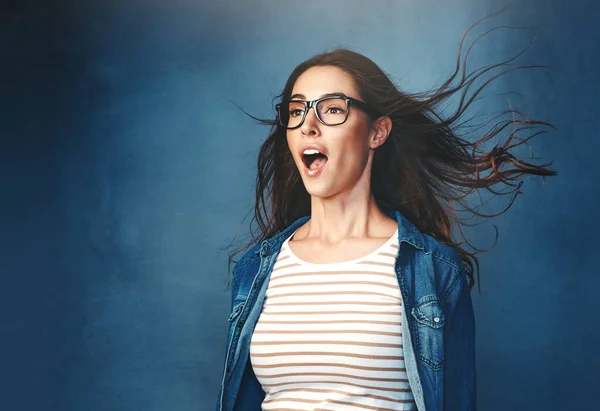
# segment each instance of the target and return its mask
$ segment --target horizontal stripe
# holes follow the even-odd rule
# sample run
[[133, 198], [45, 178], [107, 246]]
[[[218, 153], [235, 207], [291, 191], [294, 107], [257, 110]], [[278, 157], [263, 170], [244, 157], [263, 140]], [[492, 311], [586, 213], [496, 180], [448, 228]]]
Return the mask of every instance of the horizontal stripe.
[[[312, 380], [310, 381], [301, 381], [302, 384], [308, 384], [313, 385], [317, 384], [332, 385], [330, 384], [339, 385], [343, 385], [366, 389], [370, 390], [374, 390], [388, 392], [407, 393], [411, 392], [410, 388], [383, 387], [381, 386], [371, 386], [365, 385], [344, 381], [322, 380]], [[300, 384], [299, 382], [293, 382], [285, 381], [287, 382], [273, 383], [267, 383], [263, 384], [263, 388], [268, 388], [279, 387], [289, 385]], [[408, 379], [403, 382], [408, 383]]]
[[[296, 402], [314, 404], [323, 402], [328, 403], [344, 405], [350, 405], [358, 408], [371, 410], [382, 411], [399, 411], [396, 409], [388, 408], [371, 406], [364, 404], [353, 402], [342, 401], [333, 399], [317, 400], [313, 400], [301, 398], [283, 398], [271, 401], [268, 403], [287, 402]], [[400, 400], [396, 402], [405, 403], [410, 403], [413, 401], [407, 400]], [[328, 410], [326, 409], [318, 408], [314, 408], [314, 410]]]
[[360, 341], [328, 341], [310, 340], [305, 341], [252, 341], [252, 345], [290, 345], [295, 344], [295, 345], [318, 344], [347, 345], [369, 346], [374, 347], [401, 348], [404, 346], [402, 344], [398, 344], [376, 343]]
[[270, 281], [274, 281], [279, 280], [284, 278], [288, 278], [302, 276], [315, 277], [321, 277], [321, 278], [325, 275], [331, 275], [333, 276], [338, 275], [342, 276], [351, 275], [365, 275], [381, 277], [385, 277], [392, 278], [398, 280], [395, 274], [381, 272], [365, 271], [326, 271], [322, 271], [304, 272], [296, 272], [287, 274], [283, 274], [276, 276], [271, 275]]
[[300, 266], [298, 263], [290, 263], [292, 264], [283, 265], [279, 265], [275, 267], [273, 267], [272, 272], [273, 273], [289, 268], [289, 267]]
[[383, 287], [390, 288], [395, 290], [399, 289], [397, 284], [390, 284], [373, 281], [329, 281], [327, 282], [312, 282], [288, 283], [272, 285], [269, 285], [268, 289], [274, 289], [284, 287], [288, 287], [292, 288], [299, 287], [310, 287], [314, 286], [317, 287], [329, 285], [343, 286], [360, 285], [370, 285]]
[[260, 314], [263, 315], [306, 315], [323, 314], [321, 315], [330, 314], [367, 314], [374, 315], [372, 314], [381, 315], [393, 315], [397, 316], [401, 313], [393, 311], [392, 312], [386, 311], [349, 311], [321, 311], [317, 312], [313, 311], [304, 311], [284, 312], [286, 311], [275, 312], [265, 311]]
[[[348, 364], [330, 363], [324, 364], [328, 367], [336, 367], [356, 369], [370, 371], [393, 372], [404, 372], [407, 370], [403, 367], [397, 368], [375, 367], [361, 366]], [[319, 367], [325, 365], [322, 363], [279, 363], [277, 364], [265, 365], [261, 365], [253, 364], [253, 368], [264, 369], [278, 368], [291, 367], [297, 366], [298, 367], [305, 367], [314, 366]]]
[[[371, 406], [363, 404], [353, 403], [345, 401], [342, 401], [330, 399], [331, 400], [327, 400], [327, 402], [343, 405], [351, 405], [351, 406], [370, 410], [383, 411], [398, 411], [390, 408], [385, 408], [377, 406]], [[328, 411], [325, 409], [317, 408], [316, 407], [314, 411]]]
[[295, 372], [294, 373], [274, 374], [272, 375], [255, 373], [256, 377], [264, 379], [273, 378], [277, 378], [307, 376], [327, 376], [349, 378], [365, 380], [373, 381], [386, 382], [406, 382], [409, 380], [405, 378], [391, 378], [371, 377], [363, 376], [365, 375], [358, 376], [350, 374], [334, 373], [327, 373], [311, 372], [307, 373]]
[[290, 306], [307, 305], [311, 306], [328, 305], [356, 305], [379, 306], [399, 306], [398, 302], [382, 302], [360, 301], [314, 301], [316, 302], [310, 301], [299, 302], [293, 301], [287, 301], [289, 302], [277, 303], [265, 303], [268, 307], [275, 306]]
[[393, 264], [391, 263], [386, 263], [374, 261], [362, 261], [357, 263], [357, 264], [370, 265], [377, 265], [387, 267], [393, 267]]
[[337, 334], [343, 333], [360, 334], [377, 335], [398, 336], [402, 336], [402, 333], [388, 332], [381, 331], [361, 330], [255, 330], [253, 334], [326, 334], [330, 333]]
[[[342, 394], [348, 396], [355, 396], [371, 398], [390, 402], [394, 402], [401, 403], [406, 402], [406, 400], [398, 399], [393, 398], [379, 395], [372, 394], [354, 393], [346, 391], [331, 389], [304, 388], [303, 388], [299, 389], [289, 389], [279, 390], [273, 393], [274, 395], [283, 393], [288, 392], [307, 392], [328, 393], [332, 392], [333, 393]], [[274, 400], [267, 400], [262, 403], [265, 404], [270, 403]]]
[[[392, 321], [363, 320], [339, 320], [313, 320], [307, 321], [287, 320], [281, 321], [265, 320], [261, 320], [261, 324], [283, 324], [288, 325], [311, 324], [336, 324], [345, 323], [368, 324], [376, 324], [387, 325], [400, 326], [402, 325], [401, 321], [396, 322]], [[402, 313], [397, 313], [400, 315]]]
[[383, 293], [375, 292], [360, 290], [355, 290], [353, 291], [339, 291], [317, 292], [304, 292], [288, 293], [280, 294], [268, 295], [268, 300], [271, 300], [277, 298], [293, 297], [308, 296], [314, 297], [319, 296], [347, 295], [369, 295], [384, 296], [384, 297], [397, 299], [398, 301], [402, 300], [400, 298]]
[[377, 360], [404, 360], [404, 356], [396, 356], [376, 355], [356, 354], [352, 353], [330, 352], [304, 351], [298, 352], [286, 351], [288, 352], [268, 353], [261, 354], [259, 353], [253, 353], [252, 356], [257, 358], [264, 357], [287, 356], [320, 356], [318, 355], [327, 356], [340, 356], [349, 357], [370, 359]]

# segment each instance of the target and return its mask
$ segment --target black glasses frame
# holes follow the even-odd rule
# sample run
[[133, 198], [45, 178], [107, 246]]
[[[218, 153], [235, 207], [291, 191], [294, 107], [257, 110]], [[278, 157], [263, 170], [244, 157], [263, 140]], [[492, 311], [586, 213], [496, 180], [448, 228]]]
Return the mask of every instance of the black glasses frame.
[[[298, 100], [290, 100], [287, 104], [292, 102], [303, 103], [305, 108], [303, 116], [299, 124], [293, 127], [289, 127], [285, 122], [281, 112], [283, 102], [275, 105], [278, 116], [279, 125], [288, 129], [296, 129], [302, 126], [310, 108], [313, 108], [316, 116], [320, 123], [329, 126], [333, 126], [340, 125], [346, 122], [349, 116], [351, 106], [355, 106], [361, 109], [374, 118], [379, 117], [379, 114], [366, 103], [360, 100], [342, 95], [328, 95], [312, 101]], [[326, 124], [320, 117], [316, 107], [320, 102], [329, 99], [342, 99], [346, 101], [347, 107], [346, 116], [342, 122], [334, 125]], [[289, 113], [288, 113], [285, 118], [289, 118]]]

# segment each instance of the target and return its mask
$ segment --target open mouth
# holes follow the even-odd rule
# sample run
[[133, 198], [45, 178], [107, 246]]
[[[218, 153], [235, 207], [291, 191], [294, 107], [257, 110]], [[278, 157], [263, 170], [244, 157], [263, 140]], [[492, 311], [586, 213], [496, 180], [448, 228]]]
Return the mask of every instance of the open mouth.
[[302, 157], [304, 163], [307, 169], [315, 172], [323, 167], [328, 160], [327, 156], [321, 153], [317, 153], [313, 154], [303, 154]]

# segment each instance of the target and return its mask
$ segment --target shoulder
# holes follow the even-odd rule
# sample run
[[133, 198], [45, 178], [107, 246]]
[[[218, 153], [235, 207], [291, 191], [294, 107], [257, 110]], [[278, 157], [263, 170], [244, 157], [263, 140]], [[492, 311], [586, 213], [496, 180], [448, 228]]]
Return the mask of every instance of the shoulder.
[[423, 234], [424, 246], [423, 253], [430, 254], [431, 258], [429, 259], [432, 266], [433, 277], [436, 284], [437, 293], [442, 303], [457, 291], [456, 290], [468, 286], [465, 270], [465, 264], [456, 248], [448, 244], [442, 242], [427, 234]]
[[424, 252], [431, 254], [433, 259], [439, 264], [446, 267], [451, 270], [460, 271], [464, 268], [464, 263], [459, 253], [456, 248], [448, 244], [442, 242], [427, 234], [423, 234], [423, 238], [425, 246]]
[[[416, 265], [420, 275], [417, 281], [435, 283], [436, 290], [438, 295], [442, 294], [451, 284], [459, 279], [464, 269], [464, 263], [457, 249], [450, 245], [443, 243], [432, 236], [423, 232], [410, 220], [402, 214], [399, 210], [395, 210], [396, 221], [398, 222], [399, 236], [399, 241], [410, 244], [414, 253], [412, 256], [415, 260]], [[426, 289], [430, 289], [430, 284], [422, 284]]]

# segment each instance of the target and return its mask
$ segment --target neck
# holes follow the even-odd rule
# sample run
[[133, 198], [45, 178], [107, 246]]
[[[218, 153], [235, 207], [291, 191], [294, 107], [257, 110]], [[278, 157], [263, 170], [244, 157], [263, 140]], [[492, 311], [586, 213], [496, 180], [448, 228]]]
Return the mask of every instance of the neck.
[[299, 239], [316, 239], [328, 244], [336, 244], [347, 238], [384, 237], [390, 236], [398, 223], [389, 217], [378, 207], [372, 194], [368, 192], [368, 196], [356, 196], [342, 200], [330, 198], [325, 199], [315, 197], [311, 198], [311, 218], [306, 224], [306, 228]]

